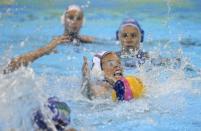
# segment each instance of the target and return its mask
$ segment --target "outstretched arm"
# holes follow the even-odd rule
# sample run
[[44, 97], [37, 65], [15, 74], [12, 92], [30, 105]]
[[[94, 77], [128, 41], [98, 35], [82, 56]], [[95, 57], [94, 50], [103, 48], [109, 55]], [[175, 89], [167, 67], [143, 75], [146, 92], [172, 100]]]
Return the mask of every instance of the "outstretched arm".
[[15, 58], [11, 60], [11, 61], [6, 68], [5, 70], [4, 68], [4, 74], [17, 70], [18, 68], [22, 66], [26, 66], [30, 63], [43, 56], [48, 54], [52, 52], [55, 47], [56, 49], [56, 46], [62, 43], [69, 42], [68, 36], [58, 36], [60, 37], [55, 37], [49, 44], [44, 47], [37, 49], [36, 51], [30, 52], [21, 56]]
[[100, 38], [89, 36], [82, 35], [78, 37], [81, 43], [90, 43], [103, 44], [111, 44], [112, 42], [116, 42], [114, 40], [110, 39], [106, 39]]
[[79, 38], [80, 42], [85, 43], [90, 43], [95, 42], [95, 38], [90, 36], [86, 36], [82, 35], [83, 36], [79, 36]]

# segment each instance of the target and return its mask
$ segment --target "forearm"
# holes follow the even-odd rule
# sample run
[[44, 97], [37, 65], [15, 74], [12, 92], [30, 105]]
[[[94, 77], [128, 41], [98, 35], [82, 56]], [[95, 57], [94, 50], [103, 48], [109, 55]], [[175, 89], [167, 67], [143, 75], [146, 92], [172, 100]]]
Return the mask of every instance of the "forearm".
[[89, 99], [92, 100], [92, 96], [94, 95], [94, 92], [93, 92], [90, 80], [88, 79], [83, 78], [82, 80], [81, 91], [82, 95], [83, 95]]
[[27, 66], [27, 65], [40, 57], [41, 57], [46, 54], [50, 54], [48, 53], [51, 52], [56, 46], [56, 41], [53, 39], [47, 46], [37, 49], [37, 50], [23, 55], [15, 58], [11, 60], [11, 61], [8, 65], [4, 71], [4, 74], [11, 72], [15, 70], [16, 70], [22, 66]]
[[95, 38], [90, 36], [79, 36], [79, 38], [80, 42], [85, 43], [91, 43], [95, 41]]
[[28, 53], [22, 56], [22, 57], [26, 58], [26, 62], [28, 63], [32, 62], [37, 59], [43, 56], [49, 54], [55, 47], [56, 49], [56, 45], [57, 46], [55, 41], [53, 39], [49, 44], [44, 47], [40, 48], [35, 51]]

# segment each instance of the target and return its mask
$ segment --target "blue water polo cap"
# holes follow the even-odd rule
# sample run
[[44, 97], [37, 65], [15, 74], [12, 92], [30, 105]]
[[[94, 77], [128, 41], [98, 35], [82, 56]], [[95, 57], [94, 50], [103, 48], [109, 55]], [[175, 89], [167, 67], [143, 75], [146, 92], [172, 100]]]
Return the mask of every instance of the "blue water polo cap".
[[[49, 107], [44, 109], [49, 109], [51, 113], [52, 118], [50, 119], [54, 122], [56, 130], [60, 130], [62, 131], [63, 128], [70, 124], [70, 109], [68, 105], [64, 102], [59, 101], [57, 97], [52, 97], [48, 98], [47, 106]], [[40, 109], [34, 114], [34, 121], [39, 128], [42, 129], [51, 130], [51, 128], [49, 128], [47, 122], [46, 124], [46, 120], [45, 117]]]

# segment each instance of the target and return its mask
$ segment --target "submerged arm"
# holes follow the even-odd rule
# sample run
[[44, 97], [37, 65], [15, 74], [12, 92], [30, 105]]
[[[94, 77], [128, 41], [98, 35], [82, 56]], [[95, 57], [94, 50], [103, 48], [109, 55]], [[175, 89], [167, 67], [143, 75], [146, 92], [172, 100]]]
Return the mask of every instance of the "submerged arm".
[[16, 70], [22, 66], [26, 66], [30, 63], [43, 56], [51, 53], [55, 47], [61, 43], [68, 42], [68, 38], [65, 36], [59, 36], [61, 37], [57, 37], [53, 39], [49, 44], [44, 47], [38, 49], [32, 52], [30, 52], [21, 56], [15, 58], [11, 60], [11, 61], [8, 65], [4, 71], [4, 74], [11, 72]]

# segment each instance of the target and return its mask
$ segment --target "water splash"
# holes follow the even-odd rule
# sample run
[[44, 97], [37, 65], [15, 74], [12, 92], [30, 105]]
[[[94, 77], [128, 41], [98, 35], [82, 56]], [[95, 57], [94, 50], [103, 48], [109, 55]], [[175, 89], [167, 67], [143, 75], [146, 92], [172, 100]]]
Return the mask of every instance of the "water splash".
[[0, 116], [1, 118], [0, 123], [2, 123], [0, 127], [1, 130], [8, 130], [12, 129], [19, 130], [28, 130], [32, 129], [32, 124], [31, 117], [34, 109], [41, 105], [43, 102], [44, 104], [45, 96], [43, 90], [41, 90], [44, 82], [42, 78], [36, 78], [36, 77], [32, 69], [28, 68], [27, 69], [23, 68], [21, 68], [21, 69], [11, 74], [5, 75], [0, 75], [0, 91], [1, 89], [0, 98], [0, 106], [1, 104], [0, 112]]
[[92, 1], [88, 0], [86, 2], [86, 4], [81, 5], [81, 8], [85, 9], [83, 8], [89, 8], [89, 7], [91, 3], [91, 2]]
[[[46, 66], [42, 69], [27, 67], [29, 68], [23, 68], [11, 74], [5, 75], [0, 75], [0, 125], [0, 130], [6, 130], [15, 129], [20, 131], [33, 130], [31, 118], [32, 112], [38, 107], [43, 105], [49, 96], [58, 96], [62, 101], [66, 101], [72, 109], [72, 126], [82, 130], [129, 130], [156, 129], [161, 130], [166, 127], [170, 130], [174, 130], [175, 125], [183, 126], [182, 123], [198, 123], [199, 126], [199, 114], [197, 114], [200, 101], [201, 90], [200, 89], [201, 74], [200, 70], [196, 70], [196, 66], [190, 67], [198, 74], [195, 76], [190, 76], [186, 75], [186, 68], [188, 65], [192, 65], [190, 61], [186, 56], [181, 47], [178, 47], [178, 43], [172, 44], [170, 38], [166, 41], [160, 41], [160, 44], [156, 43], [155, 50], [151, 53], [157, 57], [160, 53], [164, 56], [174, 56], [182, 59], [180, 64], [177, 68], [172, 64], [162, 66], [144, 65], [135, 72], [132, 68], [124, 73], [133, 73], [142, 79], [146, 87], [146, 92], [143, 98], [129, 102], [117, 103], [112, 102], [111, 99], [98, 99], [93, 101], [89, 101], [80, 94], [80, 88], [81, 78], [78, 72], [80, 63], [74, 61], [81, 61], [82, 57], [81, 53], [71, 52], [74, 48], [66, 47], [70, 49], [63, 48], [63, 50], [59, 50], [60, 54], [51, 56], [47, 63], [45, 63], [43, 58], [39, 63], [36, 63], [39, 68]], [[88, 45], [79, 47], [80, 52], [87, 54], [89, 58], [97, 51], [105, 49], [119, 49], [118, 45], [107, 44], [107, 45]], [[172, 14], [171, 0], [166, 0], [167, 8], [167, 23], [169, 34], [171, 34], [171, 30], [169, 26]], [[13, 52], [12, 47], [9, 52], [3, 54], [1, 58], [1, 65], [7, 64], [9, 59]], [[21, 46], [28, 46], [31, 44], [25, 44], [32, 41], [25, 39]], [[57, 68], [51, 68], [54, 63], [58, 62], [61, 58], [62, 64], [54, 66]], [[73, 77], [67, 75], [63, 75], [62, 72], [73, 72]], [[188, 129], [192, 129], [194, 125], [186, 125]], [[84, 9], [89, 7], [90, 3], [89, 1]], [[61, 73], [52, 73], [57, 69]], [[49, 71], [48, 68], [48, 64], [52, 61]], [[35, 33], [42, 31], [38, 28]], [[102, 33], [108, 30], [101, 29]], [[39, 73], [35, 73], [39, 70], [43, 70]], [[29, 35], [24, 38], [31, 38]], [[40, 23], [42, 28], [44, 23]], [[152, 36], [150, 36], [150, 41], [152, 41]], [[192, 75], [192, 70], [188, 72]], [[173, 50], [170, 46], [174, 45]], [[73, 70], [70, 68], [73, 64]], [[108, 23], [100, 23], [106, 25]], [[48, 55], [45, 59], [49, 59]], [[18, 49], [21, 50], [20, 45]], [[167, 47], [163, 45], [169, 45]]]

